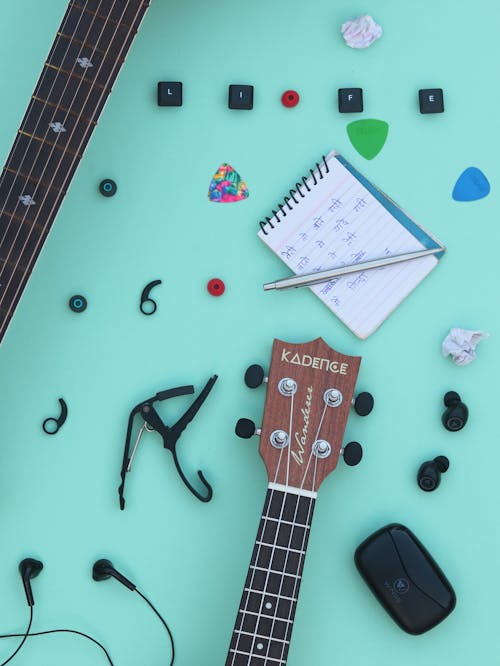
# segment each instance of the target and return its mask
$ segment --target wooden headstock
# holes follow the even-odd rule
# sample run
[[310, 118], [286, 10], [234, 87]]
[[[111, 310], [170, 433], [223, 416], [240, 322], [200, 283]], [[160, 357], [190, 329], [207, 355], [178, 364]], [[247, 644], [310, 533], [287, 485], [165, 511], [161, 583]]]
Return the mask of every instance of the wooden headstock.
[[336, 467], [340, 452], [361, 358], [340, 354], [326, 344], [322, 337], [310, 342], [301, 344], [292, 344], [276, 339], [273, 345], [263, 420], [260, 436], [260, 453], [265, 462], [270, 482], [315, 492], [328, 474]]

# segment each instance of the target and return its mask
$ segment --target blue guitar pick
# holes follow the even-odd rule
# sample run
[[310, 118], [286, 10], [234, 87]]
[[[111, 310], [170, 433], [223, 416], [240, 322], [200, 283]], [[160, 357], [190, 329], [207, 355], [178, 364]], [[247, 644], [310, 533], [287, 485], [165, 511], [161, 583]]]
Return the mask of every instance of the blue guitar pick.
[[473, 201], [483, 198], [489, 194], [490, 190], [490, 183], [482, 171], [475, 167], [470, 167], [465, 169], [458, 179], [454, 187], [452, 194], [452, 198], [457, 201]]

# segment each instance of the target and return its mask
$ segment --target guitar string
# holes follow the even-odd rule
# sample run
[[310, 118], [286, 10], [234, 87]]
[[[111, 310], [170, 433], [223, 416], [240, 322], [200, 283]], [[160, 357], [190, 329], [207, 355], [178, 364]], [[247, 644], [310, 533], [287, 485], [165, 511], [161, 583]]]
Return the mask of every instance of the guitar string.
[[[121, 66], [120, 58], [125, 46], [125, 40], [124, 40], [119, 51], [116, 55], [116, 63], [112, 68], [104, 87], [98, 100], [96, 105], [100, 104], [106, 92], [106, 85], [110, 82], [114, 75], [116, 69]], [[121, 21], [118, 21], [116, 25], [117, 27], [110, 39], [110, 43], [105, 52], [101, 65], [98, 69], [96, 75], [96, 80], [101, 69], [109, 52], [109, 47], [118, 33]], [[135, 29], [137, 20], [142, 10], [145, 10], [150, 6], [142, 1], [138, 7], [131, 25], [131, 30]], [[21, 252], [22, 253], [30, 239], [34, 226], [38, 218], [38, 212], [33, 222], [33, 226], [28, 235]], [[53, 205], [47, 221], [43, 226], [43, 231], [46, 229], [50, 221], [50, 218], [54, 209]], [[35, 249], [34, 254], [36, 254], [40, 245], [42, 236], [41, 235], [35, 245]], [[92, 85], [82, 107], [84, 107], [93, 91]], [[19, 284], [12, 301], [14, 303], [21, 287], [21, 284]], [[76, 152], [80, 149], [84, 142], [86, 137], [84, 136], [79, 145]], [[125, 6], [120, 18], [122, 18], [129, 7]], [[30, 270], [29, 266], [33, 262], [29, 262], [27, 269], [24, 271], [23, 276]], [[5, 326], [7, 318], [0, 327], [0, 334]], [[71, 162], [70, 169], [72, 168], [76, 160], [76, 155]], [[107, 24], [105, 22], [97, 43], [103, 34], [104, 28]], [[49, 187], [51, 187], [55, 178], [55, 173], [50, 183]], [[78, 122], [83, 114], [80, 112], [77, 119]], [[46, 198], [47, 194], [44, 197], [40, 206], [42, 206]], [[116, 6], [116, 2], [113, 2], [112, 10]], [[15, 271], [19, 264], [19, 260], [16, 264]], [[3, 297], [0, 300], [0, 306], [2, 305]], [[80, 89], [81, 81], [76, 91]], [[74, 130], [71, 134], [71, 138], [74, 134]], [[62, 158], [59, 164], [59, 167], [62, 163]], [[10, 313], [11, 307], [8, 308]], [[133, 33], [131, 31], [128, 36]], [[9, 284], [13, 278], [11, 277]]]
[[[13, 278], [23, 252], [31, 237], [34, 228], [35, 228], [38, 217], [42, 210], [43, 204], [55, 179], [55, 175], [62, 164], [65, 154], [65, 150], [63, 150], [59, 164], [55, 171], [46, 193], [40, 205], [39, 210], [32, 223], [32, 226], [25, 241], [18, 260], [15, 265], [14, 270], [4, 290], [4, 294], [0, 299], [0, 307], [2, 304], [3, 300]], [[109, 50], [109, 46], [118, 33], [120, 22], [118, 22], [112, 38], [111, 39], [103, 59], [100, 66], [97, 70], [95, 79], [96, 81], [104, 63]], [[102, 29], [92, 51], [91, 58], [95, 54], [99, 41], [102, 37], [107, 24], [105, 20]], [[86, 34], [85, 38], [86, 40], [96, 22], [97, 17], [94, 13], [90, 26]], [[82, 116], [81, 110], [74, 128], [69, 135], [68, 144], [69, 144], [74, 134], [79, 121]], [[16, 235], [6, 260], [8, 261], [8, 259], [16, 242], [22, 227], [21, 225]], [[84, 14], [84, 10], [88, 8], [89, 2], [87, 0], [85, 6], [82, 10], [77, 24], [79, 25]], [[68, 76], [62, 93], [59, 102], [62, 100], [70, 80], [70, 77]], [[89, 99], [94, 87], [91, 86], [88, 94], [82, 106], [84, 108]], [[83, 77], [77, 87], [73, 99], [73, 103], [83, 82]], [[18, 288], [15, 293], [13, 299], [14, 303], [19, 291], [22, 280], [20, 279]], [[52, 148], [48, 160], [54, 152], [58, 137], [57, 138]], [[101, 7], [103, 0], [99, 0], [97, 10], [98, 12]], [[42, 233], [35, 248], [35, 255], [43, 233]], [[121, 15], [121, 20], [125, 14], [127, 7], [126, 5]], [[79, 53], [79, 57], [83, 53], [84, 45], [83, 43]], [[112, 6], [109, 11], [111, 12], [116, 6], [116, 2], [114, 1]], [[85, 132], [84, 137], [79, 146], [76, 152], [78, 153], [78, 151], [85, 139]], [[24, 224], [29, 208], [28, 206], [22, 224]], [[54, 207], [54, 205], [48, 216], [49, 221]], [[42, 173], [41, 180], [46, 170], [47, 163]], [[58, 72], [55, 78], [57, 80], [60, 76], [60, 72]], [[66, 121], [69, 115], [68, 112], [63, 120]], [[71, 163], [71, 169], [75, 161], [75, 156]], [[48, 221], [43, 227], [43, 231], [47, 227]], [[102, 99], [102, 92], [99, 98], [99, 103]], [[44, 141], [48, 135], [48, 129], [44, 138]], [[37, 158], [41, 151], [41, 145], [37, 155]], [[75, 65], [73, 65], [72, 74], [75, 70]], [[30, 177], [33, 171], [33, 166], [29, 175]], [[35, 189], [35, 194], [40, 183], [39, 183]], [[0, 280], [2, 275], [3, 269], [0, 273]], [[136, 19], [140, 9], [140, 7], [136, 15]], [[23, 274], [23, 278], [26, 273], [26, 269]], [[28, 262], [28, 268], [29, 266], [31, 262]]]
[[[289, 474], [291, 458], [291, 443], [294, 408], [294, 393], [292, 393], [290, 397], [290, 411], [289, 420], [288, 441], [286, 459], [287, 459], [285, 481], [285, 487], [289, 489]], [[276, 533], [269, 564], [269, 568], [266, 576], [266, 580], [264, 586], [266, 589], [268, 582], [272, 561], [277, 544], [279, 529], [279, 525]], [[257, 627], [261, 617], [263, 602], [263, 598], [262, 598], [256, 621], [256, 627]], [[287, 495], [285, 492], [283, 499], [279, 521], [281, 521], [286, 500]], [[254, 635], [250, 650], [250, 654], [254, 654], [254, 647], [256, 639], [256, 635]], [[275, 483], [279, 476], [279, 468], [278, 466], [275, 476]], [[270, 503], [274, 492], [274, 489], [272, 488]], [[255, 564], [257, 564], [258, 558], [257, 556], [256, 559]]]
[[[68, 22], [71, 13], [67, 10], [53, 45], [50, 49], [55, 51], [61, 42], [61, 37], [60, 32], [62, 33]], [[8, 197], [10, 197], [12, 190], [20, 173], [16, 173], [16, 175], [7, 194], [0, 213], [0, 218], [4, 213]], [[18, 172], [20, 171], [32, 141], [32, 138], [30, 138], [26, 149], [21, 160]], [[41, 86], [48, 72], [44, 66], [39, 82]], [[5, 228], [5, 232], [0, 240], [0, 245], [2, 244], [9, 229], [11, 221]], [[5, 180], [7, 171], [4, 171], [0, 177], [0, 187], [2, 186]], [[19, 129], [23, 129], [28, 118], [28, 112], [21, 122], [21, 125]], [[55, 84], [55, 79], [49, 91], [48, 96], [50, 97]], [[76, 31], [83, 15], [83, 11], [78, 21], [75, 31]], [[38, 118], [34, 133], [35, 133], [41, 118]], [[9, 166], [10, 162], [9, 158], [5, 166]], [[69, 49], [70, 44], [68, 44], [68, 48], [65, 53], [65, 57]], [[89, 0], [85, 0], [86, 4]], [[47, 58], [48, 59], [50, 52], [50, 50]]]
[[[22, 249], [19, 254], [19, 258], [15, 265], [15, 267], [0, 299], [0, 306], [1, 306], [21, 259], [22, 255], [27, 244], [30, 239], [33, 229], [35, 229], [38, 217], [41, 213], [46, 197], [50, 190], [50, 186], [39, 206], [37, 214], [32, 222], [32, 226]], [[0, 272], [0, 280], [1, 280], [9, 259], [12, 253], [23, 226], [25, 224], [29, 209], [29, 206], [27, 206], [22, 220], [19, 226], [8, 253], [6, 257], [4, 266]], [[34, 164], [41, 154], [45, 140], [49, 137], [50, 123], [46, 132], [33, 160], [30, 171], [25, 182], [28, 183], [32, 176], [34, 168]], [[36, 193], [46, 171], [50, 160], [56, 148], [60, 135], [57, 135], [41, 175], [33, 193], [33, 199]], [[83, 54], [84, 46], [96, 22], [97, 16], [93, 15], [79, 51], [78, 56], [79, 58]], [[79, 27], [85, 15], [85, 10], [87, 10], [92, 0], [85, 0], [85, 4], [79, 15], [77, 24], [72, 34], [76, 35]], [[64, 80], [60, 71], [58, 71], [48, 94], [46, 97], [49, 98], [60, 78]], [[68, 87], [71, 77], [66, 74], [65, 84], [59, 98], [58, 102], [60, 104]], [[20, 171], [33, 140], [30, 136], [27, 147], [20, 165], [18, 171]], [[63, 149], [59, 162], [53, 172], [57, 174], [66, 154], [65, 149]], [[45, 66], [40, 82], [35, 91], [40, 90], [47, 73], [47, 69]], [[73, 102], [74, 102], [83, 82], [83, 77], [78, 85], [74, 95]], [[68, 22], [74, 7], [71, 3], [66, 18], [66, 24]], [[92, 59], [100, 39], [102, 36], [103, 32], [102, 30], [91, 54]], [[69, 51], [72, 41], [70, 40], [64, 53], [63, 63]], [[37, 121], [34, 132], [31, 134], [35, 134], [41, 119], [41, 114]], [[4, 238], [14, 220], [12, 217], [7, 227]], [[70, 134], [66, 145], [68, 146], [74, 133], [74, 129]], [[13, 182], [7, 198], [12, 190], [17, 179], [17, 175]], [[13, 214], [15, 214], [18, 208], [20, 199], [14, 208]], [[56, 40], [57, 46], [61, 41], [61, 37], [59, 34]], [[101, 6], [103, 0], [99, 0], [97, 11], [98, 12]], [[75, 73], [76, 64], [74, 64], [71, 70], [71, 74]], [[81, 116], [81, 112], [75, 124], [75, 130]], [[18, 283], [21, 284], [26, 272], [26, 270]], [[66, 113], [63, 123], [67, 120], [69, 113]], [[16, 293], [11, 302], [15, 303], [17, 292]], [[4, 206], [2, 213], [4, 212], [7, 200], [5, 200]], [[56, 116], [59, 110], [55, 110], [53, 115]], [[47, 104], [44, 104], [44, 111], [47, 107], [50, 109]], [[32, 263], [28, 260], [28, 267]], [[26, 125], [22, 124], [20, 130]], [[78, 58], [74, 61], [78, 63]], [[50, 215], [49, 213], [48, 219], [50, 219]], [[62, 30], [57, 31], [62, 33]], [[27, 121], [28, 118], [24, 119]]]
[[[270, 518], [269, 513], [275, 491], [273, 487], [270, 492], [268, 490], [269, 499], [266, 511], [261, 517], [263, 521], [260, 543], [254, 547], [255, 557], [254, 567], [258, 561], [262, 546], [264, 533]], [[257, 590], [253, 590], [253, 585], [256, 569], [250, 566], [251, 572], [251, 576], [248, 585], [247, 595], [243, 609], [239, 608], [238, 613], [242, 611], [241, 627], [243, 626], [244, 618], [248, 611], [248, 607], [251, 591], [260, 592]], [[236, 629], [232, 632], [237, 634], [233, 655], [230, 666], [234, 666], [234, 662], [238, 653], [238, 648], [241, 637], [241, 633]], [[279, 473], [284, 449], [282, 448], [279, 453], [278, 461], [273, 482], [276, 483]], [[290, 427], [292, 425], [294, 397], [292, 393], [290, 404]], [[274, 544], [264, 544], [272, 548], [272, 555], [276, 547], [279, 528], [276, 531]], [[282, 518], [286, 495], [284, 493], [278, 521]], [[262, 610], [262, 605], [264, 602], [264, 591], [263, 589], [260, 610]], [[264, 589], [267, 585], [269, 574], [268, 570], [264, 586]]]
[[[286, 574], [286, 570], [295, 527], [303, 525], [296, 523], [301, 498], [306, 496], [298, 495], [287, 550], [283, 567], [278, 595], [281, 596]], [[301, 491], [303, 489], [307, 478], [310, 464], [313, 457], [313, 447], [319, 436], [326, 411], [328, 407], [326, 401], [322, 413], [311, 447], [307, 464], [300, 487]], [[310, 530], [304, 529], [304, 533], [301, 545], [299, 559], [297, 571], [300, 572], [303, 557], [305, 560], [305, 547]], [[284, 621], [284, 618], [280, 618], [276, 611], [272, 621], [270, 632], [270, 636], [265, 657], [268, 658], [272, 640], [272, 636], [276, 620]], [[311, 525], [312, 515], [312, 507], [314, 507], [315, 499], [309, 497], [309, 501], [306, 525]], [[296, 603], [298, 599], [298, 589], [300, 585], [301, 578], [296, 578], [293, 589], [292, 598], [294, 598]], [[314, 491], [315, 486], [318, 461], [318, 457], [314, 456], [315, 461], [312, 481], [310, 490]], [[287, 626], [286, 632], [288, 632], [292, 616], [293, 603], [291, 601], [287, 619]], [[286, 646], [290, 644], [291, 632], [290, 637], [282, 646], [281, 656], [280, 660], [283, 660], [283, 656]]]

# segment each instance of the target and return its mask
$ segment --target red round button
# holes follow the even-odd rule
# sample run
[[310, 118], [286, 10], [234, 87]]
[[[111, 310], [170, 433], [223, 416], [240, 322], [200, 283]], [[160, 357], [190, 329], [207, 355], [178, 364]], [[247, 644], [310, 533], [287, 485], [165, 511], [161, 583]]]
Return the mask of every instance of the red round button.
[[213, 296], [220, 296], [224, 293], [225, 289], [225, 284], [221, 279], [217, 278], [213, 278], [208, 282], [207, 287], [209, 293]]
[[281, 99], [282, 103], [285, 107], [290, 108], [294, 107], [298, 104], [300, 99], [299, 95], [296, 91], [292, 90], [286, 90], [282, 95]]

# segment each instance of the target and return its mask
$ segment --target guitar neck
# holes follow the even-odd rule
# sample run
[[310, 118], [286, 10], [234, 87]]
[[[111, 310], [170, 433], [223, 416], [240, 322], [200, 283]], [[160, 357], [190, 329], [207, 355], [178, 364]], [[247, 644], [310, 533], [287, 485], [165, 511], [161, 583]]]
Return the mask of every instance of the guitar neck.
[[269, 485], [248, 573], [241, 600], [225, 666], [277, 666], [286, 664], [314, 508], [316, 492], [299, 494]]
[[3, 338], [88, 142], [149, 4], [146, 0], [72, 0], [68, 7], [35, 89], [0, 178], [0, 343]]

